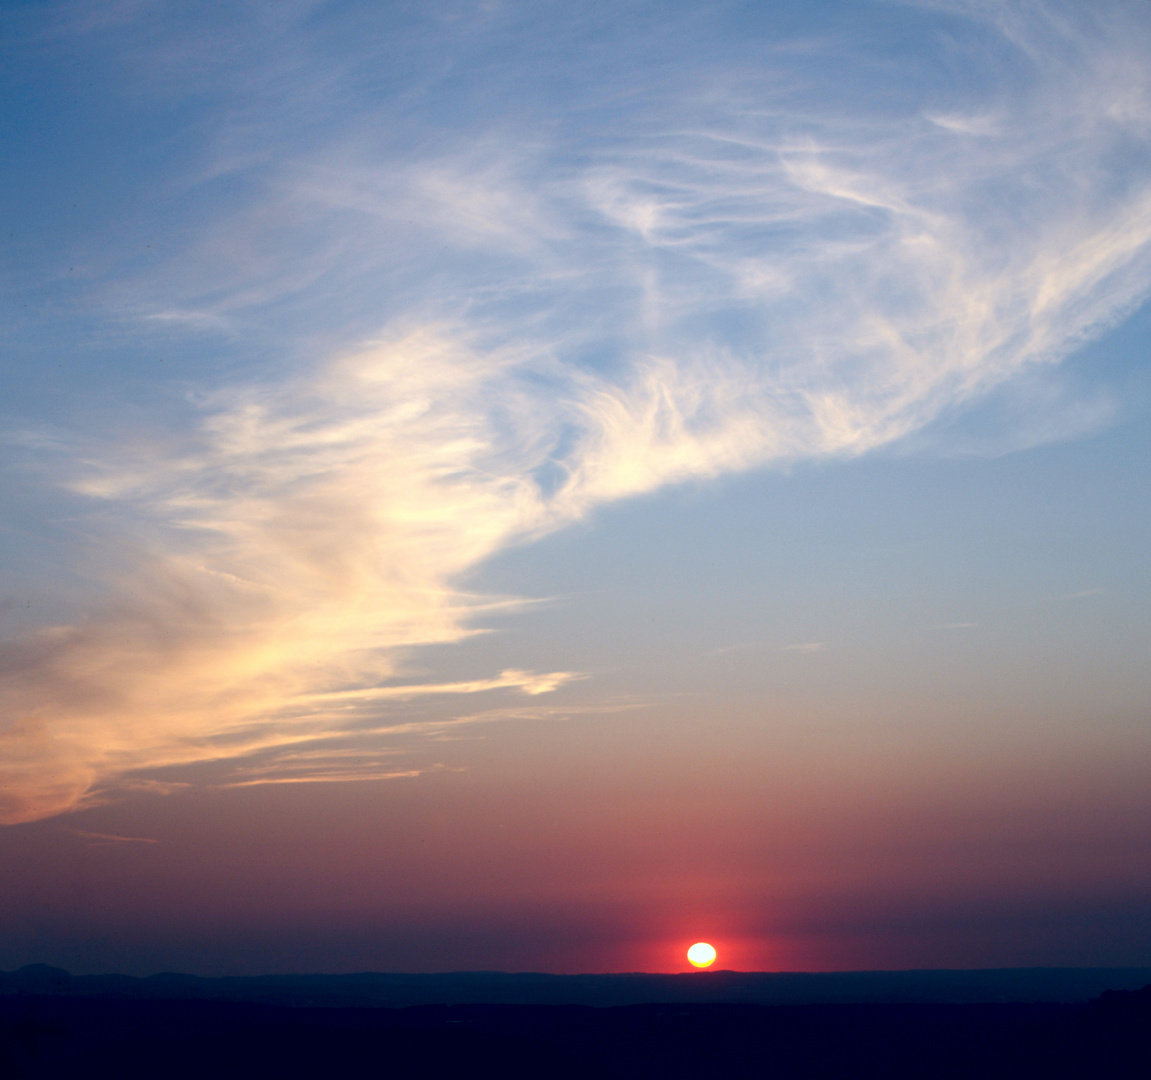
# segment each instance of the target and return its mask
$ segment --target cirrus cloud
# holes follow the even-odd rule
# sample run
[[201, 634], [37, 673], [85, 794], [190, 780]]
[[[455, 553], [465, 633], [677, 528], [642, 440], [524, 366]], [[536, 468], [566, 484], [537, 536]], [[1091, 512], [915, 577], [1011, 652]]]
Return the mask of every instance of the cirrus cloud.
[[[232, 175], [248, 191], [197, 222], [184, 251], [150, 274], [110, 273], [102, 298], [122, 320], [228, 330], [240, 342], [309, 341], [287, 375], [258, 374], [199, 396], [179, 430], [73, 441], [62, 455], [41, 439], [45, 468], [99, 516], [105, 544], [128, 552], [100, 582], [104, 605], [8, 639], [0, 646], [3, 821], [30, 820], [92, 803], [120, 784], [165, 784], [156, 772], [199, 763], [233, 763], [235, 784], [409, 777], [437, 763], [395, 763], [388, 710], [419, 698], [448, 716], [459, 695], [555, 692], [579, 673], [518, 671], [425, 683], [409, 675], [413, 650], [475, 634], [483, 617], [521, 601], [470, 595], [460, 582], [488, 557], [587, 517], [599, 506], [673, 484], [802, 458], [855, 456], [907, 437], [1000, 384], [1059, 360], [1121, 318], [1151, 292], [1151, 185], [1140, 168], [1151, 148], [1151, 95], [1144, 72], [1148, 26], [1119, 4], [1107, 20], [1053, 4], [922, 6], [967, 18], [973, 91], [915, 104], [860, 100], [847, 83], [822, 98], [794, 90], [831, 63], [832, 45], [770, 51], [767, 74], [736, 59], [720, 73], [708, 59], [690, 64], [670, 92], [655, 74], [620, 69], [620, 108], [604, 113], [605, 88], [585, 86], [590, 120], [566, 135], [543, 106], [522, 110], [517, 90], [540, 93], [540, 72], [512, 63], [497, 75], [488, 129], [460, 131], [434, 109], [441, 82], [422, 87], [432, 104], [354, 108], [295, 136], [284, 108], [249, 107], [242, 128], [259, 153], [237, 155], [238, 123], [226, 114], [193, 188]], [[292, 60], [315, 101], [340, 101], [330, 60], [310, 59], [300, 37]], [[1015, 57], [1012, 81], [992, 78], [1005, 50]], [[384, 120], [408, 132], [409, 140], [377, 137]], [[477, 35], [512, 32], [497, 20], [472, 27]], [[388, 326], [376, 339], [360, 331], [372, 318]]]

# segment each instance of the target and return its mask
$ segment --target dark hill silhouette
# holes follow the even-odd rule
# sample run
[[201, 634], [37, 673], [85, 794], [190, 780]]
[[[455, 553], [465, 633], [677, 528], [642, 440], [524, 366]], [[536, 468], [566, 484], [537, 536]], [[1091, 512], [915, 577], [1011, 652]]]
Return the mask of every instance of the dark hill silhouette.
[[[270, 985], [299, 995], [307, 985], [339, 986], [342, 994], [397, 986], [388, 979], [414, 980], [421, 993], [464, 986], [474, 993], [541, 984], [554, 993], [553, 977], [496, 975], [293, 977], [283, 980], [199, 980], [176, 976], [136, 979], [119, 976], [75, 977], [58, 969], [35, 967], [0, 976], [0, 1076], [36, 1080], [61, 1077], [183, 1078], [408, 1077], [669, 1080], [692, 1078], [788, 1080], [922, 1080], [1028, 1080], [1088, 1080], [1146, 1076], [1151, 1054], [1151, 989], [1109, 989], [1089, 1001], [844, 1003], [772, 1004], [659, 1001], [631, 1005], [436, 1003], [399, 1007], [288, 1004], [234, 999]], [[672, 983], [659, 976], [596, 976], [576, 987], [601, 987], [621, 979], [629, 994], [648, 986], [747, 987], [751, 978]], [[983, 973], [984, 980], [963, 984], [985, 994], [990, 988], [1040, 985], [1012, 973]], [[876, 995], [892, 992], [891, 973], [874, 973], [869, 981], [822, 984]], [[915, 973], [921, 978], [901, 985], [958, 992], [951, 973]], [[1089, 985], [1068, 977], [1046, 983], [1048, 990]]]
[[341, 975], [292, 975], [210, 978], [168, 973], [139, 978], [122, 975], [76, 975], [44, 965], [31, 965], [10, 973], [0, 973], [0, 995], [35, 994], [163, 1000], [214, 1000], [273, 1004], [359, 1007], [470, 1004], [538, 1004], [614, 1006], [663, 1002], [746, 1004], [976, 1003], [1017, 1002], [1082, 1003], [1108, 990], [1130, 990], [1151, 983], [1151, 968], [1058, 968], [800, 973], [740, 972], [717, 970], [671, 974], [560, 975], [536, 973], [467, 972], [424, 974], [365, 973]]

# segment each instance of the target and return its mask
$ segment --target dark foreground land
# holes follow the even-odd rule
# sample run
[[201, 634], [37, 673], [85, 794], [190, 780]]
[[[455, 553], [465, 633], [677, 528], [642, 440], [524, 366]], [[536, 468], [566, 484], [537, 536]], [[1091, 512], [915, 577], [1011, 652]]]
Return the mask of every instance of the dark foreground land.
[[0, 1077], [166, 1077], [325, 1077], [594, 1078], [770, 1078], [774, 1080], [948, 1078], [1140, 1078], [1151, 1076], [1151, 986], [1139, 991], [1112, 991], [1085, 1003], [883, 1004], [879, 1003], [762, 1005], [682, 1002], [616, 1006], [492, 1004], [414, 1005], [401, 1008], [291, 1005], [186, 997], [182, 999], [0, 991]]

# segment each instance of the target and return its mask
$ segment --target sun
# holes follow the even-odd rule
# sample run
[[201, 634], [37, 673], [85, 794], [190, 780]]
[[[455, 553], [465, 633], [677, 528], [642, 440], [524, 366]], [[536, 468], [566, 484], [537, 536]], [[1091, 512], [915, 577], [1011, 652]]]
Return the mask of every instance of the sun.
[[716, 951], [710, 944], [699, 942], [691, 946], [687, 952], [687, 958], [692, 965], [698, 968], [709, 967], [716, 959]]

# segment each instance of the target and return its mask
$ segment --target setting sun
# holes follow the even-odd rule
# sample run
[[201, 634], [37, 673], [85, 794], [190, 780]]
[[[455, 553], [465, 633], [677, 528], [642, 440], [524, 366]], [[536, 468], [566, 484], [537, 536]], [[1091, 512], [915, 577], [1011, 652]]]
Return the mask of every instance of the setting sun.
[[709, 967], [716, 959], [716, 950], [709, 944], [701, 942], [692, 945], [687, 952], [687, 958], [692, 965], [698, 968]]

